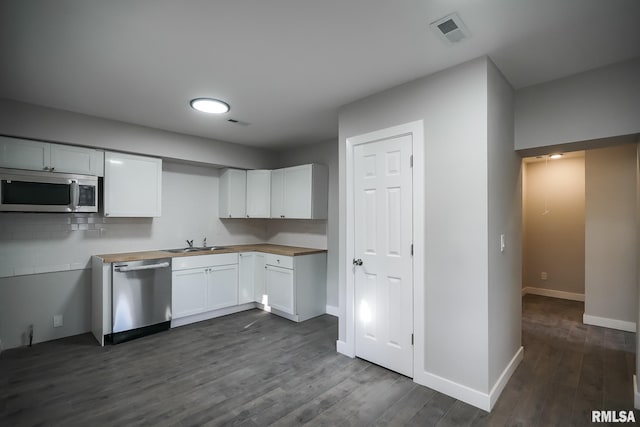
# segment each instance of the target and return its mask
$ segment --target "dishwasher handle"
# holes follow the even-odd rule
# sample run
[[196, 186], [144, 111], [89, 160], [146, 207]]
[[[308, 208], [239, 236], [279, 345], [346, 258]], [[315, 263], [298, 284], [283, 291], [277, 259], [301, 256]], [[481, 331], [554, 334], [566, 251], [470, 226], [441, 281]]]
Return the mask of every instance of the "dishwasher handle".
[[119, 266], [115, 266], [115, 271], [120, 272], [127, 272], [132, 271], [147, 270], [165, 268], [170, 266], [170, 262], [162, 262], [162, 263], [146, 265], [136, 266], [129, 267], [128, 265]]

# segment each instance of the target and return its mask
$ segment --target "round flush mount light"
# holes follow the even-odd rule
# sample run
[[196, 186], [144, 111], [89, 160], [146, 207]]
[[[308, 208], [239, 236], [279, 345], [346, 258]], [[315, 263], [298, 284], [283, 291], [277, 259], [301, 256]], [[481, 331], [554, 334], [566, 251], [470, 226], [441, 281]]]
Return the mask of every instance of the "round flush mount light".
[[190, 101], [190, 104], [193, 109], [203, 112], [213, 114], [220, 114], [228, 112], [230, 110], [230, 106], [226, 103], [217, 99], [209, 98], [197, 98]]
[[551, 154], [550, 157], [552, 159], [558, 159], [562, 158], [563, 154], [559, 153], [554, 153], [556, 154]]

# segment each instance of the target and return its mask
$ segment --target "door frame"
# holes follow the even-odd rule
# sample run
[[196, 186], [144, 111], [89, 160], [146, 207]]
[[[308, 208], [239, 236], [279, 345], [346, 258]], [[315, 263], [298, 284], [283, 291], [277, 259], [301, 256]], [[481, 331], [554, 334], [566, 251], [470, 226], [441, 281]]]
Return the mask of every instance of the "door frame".
[[425, 353], [424, 303], [425, 299], [425, 226], [426, 222], [425, 209], [425, 161], [424, 138], [424, 120], [419, 120], [351, 137], [346, 139], [346, 226], [345, 230], [346, 248], [345, 270], [346, 296], [346, 339], [343, 343], [339, 343], [339, 352], [355, 358], [355, 331], [356, 327], [355, 316], [355, 277], [352, 261], [354, 257], [354, 190], [353, 151], [355, 146], [400, 136], [412, 135], [412, 142], [413, 166], [412, 170], [413, 184], [412, 198], [413, 202], [413, 233], [412, 238], [414, 247], [413, 260], [413, 322], [414, 328], [413, 365], [413, 379], [424, 371], [425, 361], [424, 357]]

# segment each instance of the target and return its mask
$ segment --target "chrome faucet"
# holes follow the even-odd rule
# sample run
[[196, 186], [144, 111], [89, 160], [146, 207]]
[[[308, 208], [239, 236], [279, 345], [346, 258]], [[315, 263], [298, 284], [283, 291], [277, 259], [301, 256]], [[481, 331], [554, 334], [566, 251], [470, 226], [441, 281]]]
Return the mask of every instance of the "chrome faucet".
[[205, 237], [203, 239], [203, 243], [202, 245], [205, 249], [207, 246], [207, 238]]
[[189, 248], [193, 248], [193, 240], [186, 240], [186, 244], [187, 243]]

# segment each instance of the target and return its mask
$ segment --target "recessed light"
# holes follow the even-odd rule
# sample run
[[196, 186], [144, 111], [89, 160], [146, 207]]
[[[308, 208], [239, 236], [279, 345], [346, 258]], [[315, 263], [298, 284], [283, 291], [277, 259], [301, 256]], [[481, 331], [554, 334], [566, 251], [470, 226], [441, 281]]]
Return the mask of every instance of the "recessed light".
[[230, 110], [230, 106], [226, 103], [222, 101], [216, 99], [210, 98], [197, 98], [190, 101], [191, 107], [199, 111], [212, 114], [220, 114], [228, 112]]
[[551, 154], [550, 157], [552, 159], [558, 159], [562, 158], [563, 154], [559, 153], [554, 153], [556, 154]]

